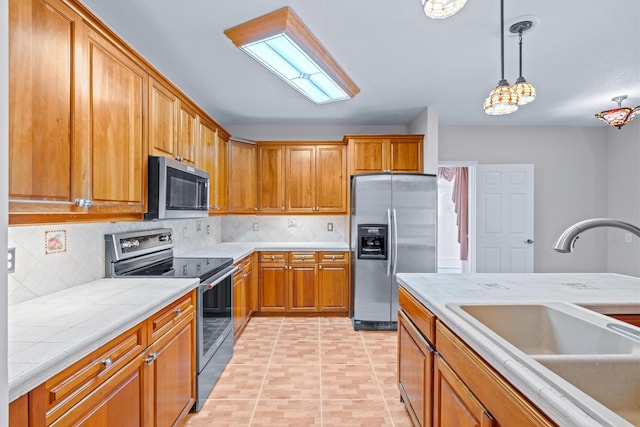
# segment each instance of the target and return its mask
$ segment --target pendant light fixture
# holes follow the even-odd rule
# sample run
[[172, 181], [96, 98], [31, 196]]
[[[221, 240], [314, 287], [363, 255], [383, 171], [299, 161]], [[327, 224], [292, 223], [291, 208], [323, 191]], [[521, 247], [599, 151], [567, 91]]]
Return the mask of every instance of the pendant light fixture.
[[618, 108], [602, 111], [596, 114], [595, 117], [604, 121], [610, 126], [618, 127], [618, 129], [627, 124], [637, 116], [640, 116], [640, 106], [633, 108], [621, 106], [622, 101], [628, 97], [626, 94], [612, 98], [612, 101], [617, 102]]
[[519, 106], [527, 104], [536, 99], [536, 90], [531, 84], [527, 82], [523, 76], [522, 69], [522, 34], [531, 28], [534, 22], [525, 20], [514, 24], [509, 28], [510, 32], [519, 35], [519, 75], [513, 88], [518, 95], [518, 104]]
[[435, 19], [442, 19], [450, 17], [459, 11], [465, 5], [467, 0], [421, 0], [425, 15], [430, 18]]
[[497, 83], [497, 87], [493, 90], [485, 101], [483, 107], [486, 114], [491, 115], [501, 115], [513, 113], [518, 110], [518, 95], [515, 91], [504, 78], [504, 0], [500, 0], [500, 24], [501, 46], [501, 80]]

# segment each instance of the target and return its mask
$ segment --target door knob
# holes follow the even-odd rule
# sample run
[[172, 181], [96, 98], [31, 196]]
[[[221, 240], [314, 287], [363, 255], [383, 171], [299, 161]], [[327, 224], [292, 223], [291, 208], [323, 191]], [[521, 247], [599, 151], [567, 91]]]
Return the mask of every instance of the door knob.
[[534, 242], [532, 239], [528, 239], [524, 241], [524, 243], [529, 244], [533, 244]]

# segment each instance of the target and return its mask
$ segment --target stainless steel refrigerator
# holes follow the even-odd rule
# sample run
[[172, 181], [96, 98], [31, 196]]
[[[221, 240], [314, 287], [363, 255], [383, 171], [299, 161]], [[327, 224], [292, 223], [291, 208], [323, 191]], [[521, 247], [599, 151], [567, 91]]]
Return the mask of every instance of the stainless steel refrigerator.
[[350, 245], [352, 265], [352, 317], [354, 329], [378, 329], [395, 330], [397, 326], [398, 294], [397, 273], [436, 273], [436, 259], [437, 181], [435, 175], [382, 173], [351, 176], [351, 216]]

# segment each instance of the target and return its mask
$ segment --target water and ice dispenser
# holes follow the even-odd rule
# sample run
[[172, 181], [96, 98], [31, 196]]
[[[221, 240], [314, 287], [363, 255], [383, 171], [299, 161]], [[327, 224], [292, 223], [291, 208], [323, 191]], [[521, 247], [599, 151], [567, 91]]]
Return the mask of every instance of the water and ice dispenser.
[[357, 259], [381, 259], [386, 260], [388, 256], [388, 228], [386, 224], [358, 224], [358, 248]]

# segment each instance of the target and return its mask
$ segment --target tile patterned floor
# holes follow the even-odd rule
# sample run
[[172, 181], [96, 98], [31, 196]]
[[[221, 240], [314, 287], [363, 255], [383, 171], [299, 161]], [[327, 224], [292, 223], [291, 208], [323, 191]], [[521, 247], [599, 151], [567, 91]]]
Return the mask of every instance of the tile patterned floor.
[[408, 427], [413, 425], [400, 399], [396, 383], [396, 365], [397, 345], [395, 332], [365, 331], [355, 332], [348, 318], [289, 318], [253, 317], [236, 344], [233, 357], [200, 412], [186, 416], [183, 426], [241, 427], [246, 426], [291, 427], [325, 426], [374, 427], [379, 426]]

